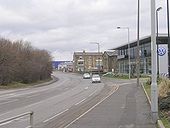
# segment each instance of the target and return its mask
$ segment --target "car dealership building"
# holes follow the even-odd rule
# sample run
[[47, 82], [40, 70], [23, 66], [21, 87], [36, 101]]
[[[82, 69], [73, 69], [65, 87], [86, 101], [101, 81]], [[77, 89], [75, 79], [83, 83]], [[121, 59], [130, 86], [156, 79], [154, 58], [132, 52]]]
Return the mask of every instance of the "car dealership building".
[[[133, 41], [128, 44], [123, 45], [116, 48], [113, 48], [113, 50], [116, 50], [118, 54], [117, 59], [117, 64], [118, 70], [117, 72], [121, 74], [128, 74], [129, 72], [129, 65], [130, 64], [130, 65], [131, 71], [130, 69], [131, 74], [136, 74], [136, 67], [137, 49], [137, 41]], [[151, 74], [151, 36], [148, 36], [141, 39], [140, 39], [139, 43], [140, 51], [139, 49], [140, 61], [140, 73], [143, 74]], [[168, 37], [165, 35], [159, 35], [159, 36], [157, 39], [157, 47], [158, 51], [157, 58], [158, 62], [157, 63], [158, 67], [159, 75], [166, 75], [168, 72]], [[130, 47], [130, 57], [129, 59], [129, 52], [128, 51]], [[129, 64], [129, 61], [130, 58], [130, 63]]]

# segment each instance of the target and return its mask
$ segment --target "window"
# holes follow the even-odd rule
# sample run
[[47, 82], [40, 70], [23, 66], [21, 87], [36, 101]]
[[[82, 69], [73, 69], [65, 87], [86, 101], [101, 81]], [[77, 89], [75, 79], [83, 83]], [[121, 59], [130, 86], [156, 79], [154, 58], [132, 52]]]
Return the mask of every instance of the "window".
[[79, 65], [83, 65], [85, 63], [83, 61], [79, 61], [78, 64]]

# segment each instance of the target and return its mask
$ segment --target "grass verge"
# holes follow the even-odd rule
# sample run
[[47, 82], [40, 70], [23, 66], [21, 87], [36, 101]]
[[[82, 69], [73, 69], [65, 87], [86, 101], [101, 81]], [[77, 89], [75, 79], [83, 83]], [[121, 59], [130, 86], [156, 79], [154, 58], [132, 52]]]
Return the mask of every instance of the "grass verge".
[[7, 85], [0, 85], [0, 89], [13, 89], [22, 88], [29, 87], [39, 84], [51, 81], [52, 79], [51, 77], [50, 79], [42, 80], [32, 83], [28, 84], [26, 84], [18, 82], [13, 82]]
[[[159, 117], [165, 127], [166, 128], [170, 128], [170, 123], [167, 118], [165, 113], [160, 111], [159, 109]], [[150, 99], [151, 99], [151, 85], [146, 83], [144, 83], [144, 87]], [[160, 83], [159, 81], [158, 83]]]

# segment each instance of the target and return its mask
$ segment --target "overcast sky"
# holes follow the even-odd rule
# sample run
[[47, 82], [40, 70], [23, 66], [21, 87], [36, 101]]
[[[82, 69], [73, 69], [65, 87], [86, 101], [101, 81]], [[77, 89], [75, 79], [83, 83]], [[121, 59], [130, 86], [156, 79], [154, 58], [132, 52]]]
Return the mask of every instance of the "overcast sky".
[[[54, 60], [72, 60], [73, 53], [76, 51], [97, 51], [97, 45], [89, 43], [92, 42], [96, 42], [100, 43], [101, 52], [121, 45], [127, 43], [127, 30], [123, 29], [119, 30], [115, 28], [118, 26], [125, 27], [130, 27], [130, 41], [137, 40], [137, 0], [0, 0], [0, 35], [3, 37], [8, 38], [12, 40], [16, 40], [21, 39], [28, 41], [35, 47], [41, 49], [45, 49], [49, 51], [52, 55]], [[142, 37], [150, 35], [150, 0], [140, 0], [140, 37]], [[159, 13], [159, 33], [167, 33], [166, 10], [166, 0], [156, 0], [156, 8], [160, 6], [163, 8]]]

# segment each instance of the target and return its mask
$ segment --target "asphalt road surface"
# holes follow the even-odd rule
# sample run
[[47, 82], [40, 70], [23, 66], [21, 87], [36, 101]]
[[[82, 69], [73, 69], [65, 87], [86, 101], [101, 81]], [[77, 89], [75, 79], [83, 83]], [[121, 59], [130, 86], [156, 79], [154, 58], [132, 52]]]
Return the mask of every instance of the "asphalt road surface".
[[[54, 72], [53, 75], [59, 78], [58, 81], [49, 85], [36, 87], [31, 87], [22, 89], [12, 90], [0, 90], [0, 120], [2, 120], [30, 111], [34, 112], [33, 120], [34, 128], [68, 128], [66, 127], [75, 128], [136, 128], [136, 126], [140, 126], [142, 128], [154, 128], [154, 125], [150, 122], [149, 107], [145, 98], [140, 88], [135, 88], [135, 80], [118, 80], [108, 79], [102, 78], [102, 83], [92, 84], [90, 79], [82, 79], [82, 76], [77, 74], [71, 73]], [[0, 124], [0, 128], [28, 128], [29, 124], [29, 115], [6, 123]]]

